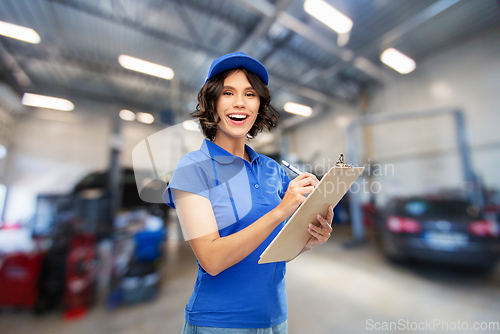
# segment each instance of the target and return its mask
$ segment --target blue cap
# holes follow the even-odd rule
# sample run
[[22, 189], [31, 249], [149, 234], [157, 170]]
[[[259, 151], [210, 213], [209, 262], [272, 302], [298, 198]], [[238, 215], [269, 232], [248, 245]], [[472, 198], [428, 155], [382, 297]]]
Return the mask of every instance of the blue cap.
[[262, 63], [255, 59], [242, 52], [234, 52], [222, 56], [214, 60], [211, 66], [207, 77], [205, 83], [209, 81], [211, 78], [227, 69], [237, 68], [242, 67], [254, 73], [268, 86], [269, 80], [269, 76], [267, 71], [265, 67]]

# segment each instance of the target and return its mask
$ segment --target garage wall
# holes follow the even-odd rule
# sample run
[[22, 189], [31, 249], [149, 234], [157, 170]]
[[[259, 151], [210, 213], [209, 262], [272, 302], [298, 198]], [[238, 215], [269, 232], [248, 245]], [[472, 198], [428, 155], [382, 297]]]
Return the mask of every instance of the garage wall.
[[[500, 120], [500, 27], [476, 35], [460, 44], [449, 47], [416, 64], [418, 69], [408, 75], [398, 75], [394, 81], [374, 95], [370, 110], [375, 113], [399, 112], [446, 107], [457, 107], [465, 113], [472, 163], [475, 171], [488, 187], [500, 188], [500, 175], [497, 167], [500, 163], [500, 132], [498, 128]], [[458, 154], [454, 121], [451, 116], [440, 116], [375, 126], [371, 127], [372, 135], [369, 139], [373, 148], [368, 154], [371, 160], [394, 165], [394, 177], [377, 178], [383, 185], [386, 194], [428, 193], [444, 188], [459, 188], [464, 186], [461, 182], [463, 178]]]
[[[93, 171], [107, 169], [109, 162], [109, 139], [112, 129], [111, 109], [96, 105], [79, 107], [77, 103], [74, 112], [67, 113], [29, 108], [20, 120], [17, 127], [13, 143], [13, 159], [11, 171], [9, 178], [9, 191], [6, 206], [6, 221], [11, 222], [26, 220], [34, 213], [37, 193], [68, 193], [82, 177]], [[161, 128], [136, 122], [123, 122], [121, 131], [124, 135], [122, 153], [120, 161], [121, 166], [132, 167], [131, 153], [136, 144]], [[56, 121], [44, 119], [49, 118], [60, 117], [62, 121]]]
[[0, 217], [3, 216], [6, 192], [7, 190], [6, 184], [8, 183], [8, 178], [7, 171], [12, 161], [11, 156], [13, 138], [15, 133], [16, 126], [20, 111], [22, 108], [21, 102], [17, 93], [9, 86], [2, 82], [0, 82], [0, 145], [6, 148], [7, 154], [0, 158]]
[[345, 129], [348, 124], [359, 115], [359, 110], [355, 107], [344, 106], [339, 104], [330, 109], [323, 112], [313, 119], [305, 121], [304, 123], [285, 131], [284, 134], [288, 142], [289, 162], [294, 163], [301, 162], [306, 164], [302, 169], [321, 175], [336, 163], [340, 153], [345, 153]]
[[[500, 119], [500, 27], [480, 33], [459, 44], [447, 47], [424, 60], [417, 62], [417, 70], [405, 76], [393, 73], [391, 82], [372, 94], [370, 101], [370, 113], [394, 113], [445, 107], [457, 107], [465, 112], [473, 167], [488, 187], [500, 188], [500, 174], [497, 170], [500, 163], [500, 132], [498, 128]], [[430, 193], [443, 189], [465, 188], [457, 147], [455, 125], [450, 115], [366, 127], [359, 135], [365, 134], [365, 145], [358, 158], [361, 165], [366, 165], [365, 175], [371, 175], [378, 184], [374, 191], [380, 194], [375, 198], [380, 205], [395, 195]], [[357, 107], [334, 106], [324, 117], [313, 120], [291, 131], [287, 136], [289, 143], [289, 151], [303, 161], [313, 166], [334, 164], [340, 152], [345, 152], [345, 126], [354, 118], [361, 115]], [[364, 194], [363, 199], [369, 199], [368, 195]]]

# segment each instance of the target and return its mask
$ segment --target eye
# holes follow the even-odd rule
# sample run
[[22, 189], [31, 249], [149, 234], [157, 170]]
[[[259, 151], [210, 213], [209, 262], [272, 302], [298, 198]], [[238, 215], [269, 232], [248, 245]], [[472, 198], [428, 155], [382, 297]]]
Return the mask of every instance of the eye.
[[232, 95], [232, 92], [228, 91], [227, 91], [222, 94], [224, 95]]
[[255, 94], [251, 92], [247, 93], [247, 96], [255, 96]]

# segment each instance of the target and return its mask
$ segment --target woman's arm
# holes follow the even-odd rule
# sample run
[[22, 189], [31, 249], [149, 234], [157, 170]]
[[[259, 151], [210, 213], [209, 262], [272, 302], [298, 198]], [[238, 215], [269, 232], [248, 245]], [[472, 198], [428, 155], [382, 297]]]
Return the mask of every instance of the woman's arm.
[[260, 245], [282, 221], [289, 217], [306, 198], [304, 194], [312, 192], [318, 181], [314, 175], [308, 173], [305, 173], [291, 181], [282, 202], [274, 209], [241, 231], [221, 238], [219, 234], [213, 210], [210, 201], [203, 196], [175, 189], [174, 195], [177, 211], [184, 233], [201, 265], [209, 274], [214, 276], [244, 259]]

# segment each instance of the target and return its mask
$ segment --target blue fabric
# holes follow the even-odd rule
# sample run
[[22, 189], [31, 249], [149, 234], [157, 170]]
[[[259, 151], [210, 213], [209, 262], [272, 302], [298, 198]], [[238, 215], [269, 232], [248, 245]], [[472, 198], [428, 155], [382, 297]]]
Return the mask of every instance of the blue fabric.
[[253, 58], [242, 52], [236, 52], [232, 53], [226, 54], [218, 58], [213, 61], [209, 70], [205, 83], [209, 81], [213, 77], [227, 69], [237, 68], [242, 67], [254, 73], [267, 85], [269, 84], [269, 76], [267, 70], [263, 64], [257, 60]]
[[[280, 165], [270, 158], [255, 152], [246, 144], [246, 150], [250, 158], [251, 162], [235, 156], [213, 143], [205, 139], [200, 149], [189, 153], [181, 159], [163, 196], [165, 202], [170, 206], [175, 208], [171, 191], [174, 188], [198, 194], [210, 199], [221, 237], [228, 236], [245, 228], [275, 208], [281, 201], [288, 187], [290, 178]], [[283, 221], [257, 249], [240, 262], [215, 276], [211, 276], [198, 264], [198, 271], [193, 293], [185, 309], [185, 320], [195, 326], [231, 328], [267, 328], [281, 323], [287, 319], [287, 307], [284, 275], [287, 268], [285, 262], [262, 264], [257, 263], [261, 254], [278, 233], [284, 225]]]
[[136, 245], [135, 248], [135, 259], [140, 262], [153, 261], [161, 256], [160, 249], [161, 245], [164, 240], [164, 233], [162, 229], [158, 231], [143, 231], [136, 233], [134, 237]]
[[287, 321], [272, 327], [266, 328], [231, 328], [209, 327], [193, 326], [184, 320], [183, 329], [182, 334], [288, 334], [288, 325]]

